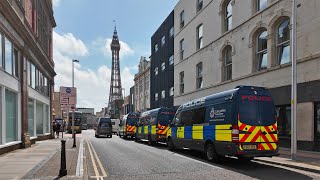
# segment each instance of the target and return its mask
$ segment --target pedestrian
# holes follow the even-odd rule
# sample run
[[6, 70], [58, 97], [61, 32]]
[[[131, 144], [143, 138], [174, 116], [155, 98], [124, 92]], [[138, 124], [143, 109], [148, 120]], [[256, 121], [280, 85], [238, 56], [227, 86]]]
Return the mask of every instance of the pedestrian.
[[55, 137], [57, 126], [55, 122], [54, 121], [52, 126], [53, 134], [54, 139]]
[[56, 132], [57, 138], [59, 138], [59, 134], [61, 129], [61, 124], [59, 123], [57, 123], [56, 128]]

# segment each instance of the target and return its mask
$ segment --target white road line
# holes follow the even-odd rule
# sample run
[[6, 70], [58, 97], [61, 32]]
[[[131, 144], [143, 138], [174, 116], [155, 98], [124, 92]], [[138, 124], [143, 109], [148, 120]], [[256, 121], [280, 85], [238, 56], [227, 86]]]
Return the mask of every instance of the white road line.
[[82, 177], [83, 175], [83, 139], [81, 139], [79, 150], [78, 158], [77, 163], [76, 172], [76, 176]]

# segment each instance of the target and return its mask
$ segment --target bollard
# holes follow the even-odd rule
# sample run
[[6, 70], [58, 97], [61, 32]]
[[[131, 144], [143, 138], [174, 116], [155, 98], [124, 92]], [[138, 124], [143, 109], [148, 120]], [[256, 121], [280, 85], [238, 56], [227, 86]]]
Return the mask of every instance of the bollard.
[[76, 132], [74, 132], [73, 147], [76, 147]]
[[66, 142], [65, 140], [61, 140], [61, 163], [60, 167], [59, 176], [60, 177], [67, 175], [66, 162], [66, 155], [65, 142]]

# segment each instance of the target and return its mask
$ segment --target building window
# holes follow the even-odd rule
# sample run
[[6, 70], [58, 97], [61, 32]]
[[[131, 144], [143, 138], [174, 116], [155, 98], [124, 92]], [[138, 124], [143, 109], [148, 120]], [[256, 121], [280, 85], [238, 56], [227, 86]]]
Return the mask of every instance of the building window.
[[226, 32], [230, 30], [231, 30], [232, 26], [232, 7], [231, 0], [229, 0], [225, 2], [224, 9], [224, 32]]
[[264, 30], [262, 32], [261, 31], [257, 37], [256, 57], [257, 61], [257, 70], [259, 71], [265, 69], [267, 69], [268, 63], [268, 59], [267, 42], [267, 32], [268, 31]]
[[155, 101], [158, 101], [158, 93], [155, 93]]
[[30, 62], [31, 68], [31, 87], [35, 89], [36, 87], [36, 70], [35, 66], [31, 63]]
[[159, 51], [158, 50], [158, 44], [156, 44], [154, 48], [155, 48], [155, 52]]
[[280, 25], [278, 26], [277, 31], [277, 52], [278, 62], [280, 65], [285, 64], [290, 62], [290, 32], [289, 25], [290, 21], [291, 20], [287, 19], [283, 21], [282, 21]]
[[10, 74], [12, 75], [13, 73], [12, 55], [12, 44], [9, 39], [5, 38], [5, 66], [4, 64], [5, 68], [5, 71]]
[[170, 91], [170, 96], [173, 96], [174, 94], [174, 87], [171, 87], [169, 91]]
[[203, 26], [201, 23], [197, 28], [197, 50], [201, 49], [203, 46]]
[[224, 56], [223, 63], [223, 79], [224, 81], [232, 79], [232, 50], [231, 46], [227, 46], [227, 48], [226, 46], [223, 52], [223, 58]]
[[170, 37], [173, 37], [174, 35], [174, 27], [171, 27], [170, 31], [169, 32]]
[[[0, 85], [0, 116], [1, 118], [0, 123], [1, 123], [0, 127], [2, 130], [2, 116], [3, 118], [2, 113], [3, 113], [2, 110], [3, 103], [2, 102], [3, 98], [2, 93], [3, 89]], [[2, 133], [0, 133], [0, 146], [2, 143]]]
[[203, 7], [203, 0], [197, 0], [197, 12], [199, 12]]
[[320, 103], [315, 103], [315, 114], [316, 112], [315, 117], [315, 127], [314, 125], [315, 130], [314, 133], [315, 131], [315, 136], [314, 136], [316, 141], [320, 141]]
[[203, 66], [202, 62], [201, 62], [197, 64], [196, 67], [196, 74], [197, 72], [196, 77], [196, 89], [199, 89], [203, 87], [203, 75], [202, 77], [203, 70]]
[[279, 136], [290, 136], [291, 134], [291, 105], [284, 105], [282, 106], [277, 106], [276, 109], [278, 120], [278, 132]]
[[0, 67], [1, 69], [4, 65], [2, 64], [4, 64], [3, 59], [3, 54], [4, 56], [3, 49], [3, 36], [0, 32]]
[[10, 142], [17, 141], [17, 124], [18, 120], [17, 113], [18, 102], [17, 95], [15, 92], [10, 91], [6, 89], [5, 92], [5, 100], [6, 104], [5, 106], [6, 116], [5, 114], [6, 120], [6, 143]]
[[184, 53], [185, 47], [184, 40], [183, 38], [180, 42], [180, 60], [183, 60], [184, 58]]
[[174, 63], [174, 56], [172, 54], [169, 59], [169, 65], [175, 64]]
[[157, 66], [154, 70], [155, 75], [158, 75], [158, 68]]
[[268, 3], [268, 0], [255, 0], [256, 2], [256, 11], [258, 12], [263, 10], [267, 7]]
[[180, 14], [180, 28], [183, 28], [185, 24], [185, 14], [184, 9]]
[[180, 94], [183, 94], [184, 92], [184, 72], [182, 72], [184, 71], [180, 72]]
[[162, 72], [163, 71], [164, 71], [166, 67], [165, 68], [165, 63], [164, 61], [161, 65]]
[[165, 36], [163, 36], [161, 40], [162, 47], [163, 46], [164, 46], [166, 41]]
[[14, 49], [13, 54], [13, 75], [18, 78], [19, 76], [19, 54], [18, 50]]
[[161, 93], [161, 97], [163, 100], [166, 96], [165, 95], [165, 91], [164, 89]]
[[30, 99], [28, 99], [28, 130], [30, 137], [34, 137], [35, 136], [34, 129], [34, 108], [35, 110], [34, 105], [34, 100]]

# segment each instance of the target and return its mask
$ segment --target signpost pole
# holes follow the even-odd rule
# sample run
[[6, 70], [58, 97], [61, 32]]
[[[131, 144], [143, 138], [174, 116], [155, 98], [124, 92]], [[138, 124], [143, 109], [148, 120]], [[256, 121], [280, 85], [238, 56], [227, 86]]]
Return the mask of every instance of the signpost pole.
[[64, 126], [64, 112], [65, 111], [61, 110], [62, 124], [61, 123], [62, 131], [62, 138], [63, 140]]
[[[74, 131], [74, 115], [75, 107], [72, 107], [72, 113], [73, 111], [72, 115], [73, 131], [74, 139], [73, 143], [73, 147], [76, 147], [76, 135]], [[72, 87], [74, 90], [74, 62], [80, 62], [77, 60], [72, 60]], [[78, 128], [81, 128], [80, 124], [81, 125], [80, 123], [79, 125], [80, 127]]]

